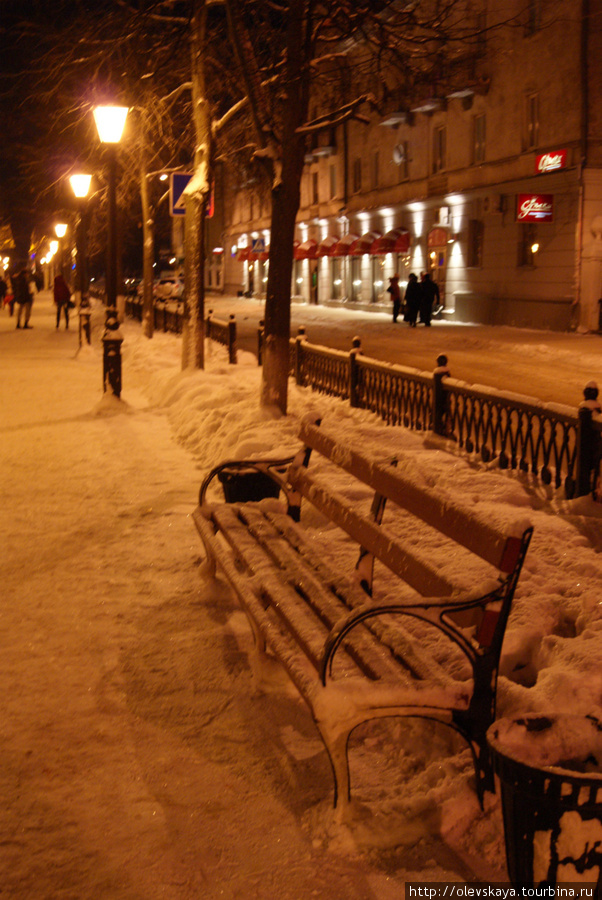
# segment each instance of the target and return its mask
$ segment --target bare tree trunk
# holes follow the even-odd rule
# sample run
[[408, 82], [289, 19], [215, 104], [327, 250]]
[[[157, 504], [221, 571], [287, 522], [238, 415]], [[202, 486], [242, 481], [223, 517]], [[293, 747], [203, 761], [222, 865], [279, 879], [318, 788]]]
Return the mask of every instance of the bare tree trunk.
[[205, 202], [189, 195], [185, 200], [185, 276], [186, 296], [182, 354], [182, 369], [191, 368], [204, 369], [204, 341], [205, 333], [204, 310], [204, 240], [205, 218]]
[[265, 309], [265, 348], [260, 402], [262, 406], [274, 408], [286, 415], [288, 393], [291, 286], [295, 224], [300, 202], [300, 187], [304, 161], [305, 139], [296, 131], [306, 119], [309, 89], [308, 45], [311, 31], [303, 0], [290, 0], [287, 34], [287, 99], [283, 123], [281, 154], [281, 175], [276, 178], [272, 193], [272, 209], [270, 261]]
[[204, 311], [205, 217], [210, 188], [210, 168], [212, 156], [212, 139], [210, 110], [206, 94], [203, 55], [206, 37], [206, 0], [196, 0], [192, 22], [191, 37], [192, 100], [196, 142], [193, 177], [185, 192], [185, 245], [186, 249], [185, 268], [186, 298], [182, 354], [182, 368], [204, 368], [204, 340], [205, 332]]
[[142, 329], [143, 335], [148, 338], [152, 338], [154, 331], [153, 274], [154, 239], [154, 212], [151, 207], [149, 193], [148, 177], [143, 164], [141, 168], [140, 180], [143, 238], [143, 306]]
[[[296, 148], [283, 148], [282, 182], [272, 191], [272, 208], [270, 260], [265, 308], [265, 336], [260, 403], [264, 407], [272, 407], [286, 415], [288, 395], [291, 285], [293, 262], [293, 249], [296, 219], [299, 206], [300, 178], [296, 174], [299, 168]], [[303, 145], [301, 141], [301, 168], [303, 164]], [[295, 142], [300, 143], [297, 136]]]

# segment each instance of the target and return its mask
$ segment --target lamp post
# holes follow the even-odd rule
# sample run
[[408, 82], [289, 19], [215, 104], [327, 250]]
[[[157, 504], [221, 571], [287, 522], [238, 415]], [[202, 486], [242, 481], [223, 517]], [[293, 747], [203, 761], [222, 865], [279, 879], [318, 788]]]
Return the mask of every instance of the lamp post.
[[116, 186], [116, 146], [121, 139], [128, 111], [128, 107], [108, 106], [99, 106], [93, 110], [100, 141], [108, 146], [108, 198], [107, 243], [106, 291], [107, 305], [105, 327], [103, 338], [103, 388], [105, 392], [109, 386], [115, 396], [120, 397], [121, 389], [121, 347], [122, 339], [119, 329], [117, 309], [117, 238], [116, 229], [117, 225]]
[[76, 273], [80, 296], [80, 300], [78, 313], [79, 317], [79, 347], [83, 344], [82, 335], [84, 335], [87, 343], [91, 344], [91, 330], [90, 325], [91, 311], [88, 292], [87, 253], [87, 240], [85, 214], [85, 200], [89, 192], [91, 180], [91, 176], [86, 174], [74, 174], [69, 177], [71, 186], [79, 206], [79, 216], [76, 234]]

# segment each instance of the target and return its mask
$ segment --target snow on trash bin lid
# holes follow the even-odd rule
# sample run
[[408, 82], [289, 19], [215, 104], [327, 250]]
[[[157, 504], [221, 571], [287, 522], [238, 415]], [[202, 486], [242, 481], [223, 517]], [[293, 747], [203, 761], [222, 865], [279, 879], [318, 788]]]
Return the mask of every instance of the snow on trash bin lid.
[[593, 716], [580, 716], [568, 714], [539, 714], [531, 713], [520, 717], [497, 720], [489, 729], [487, 737], [493, 751], [516, 762], [532, 767], [561, 769], [572, 775], [585, 774], [590, 778], [599, 776], [602, 784], [602, 722]]

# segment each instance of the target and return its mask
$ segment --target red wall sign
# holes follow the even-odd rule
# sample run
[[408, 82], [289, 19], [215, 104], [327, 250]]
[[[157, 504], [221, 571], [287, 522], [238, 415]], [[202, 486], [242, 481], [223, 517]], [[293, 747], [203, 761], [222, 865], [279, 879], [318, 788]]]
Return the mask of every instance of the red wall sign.
[[568, 151], [565, 149], [546, 153], [536, 156], [535, 165], [535, 170], [537, 174], [542, 174], [557, 170], [566, 168], [567, 162]]
[[517, 194], [516, 222], [549, 222], [553, 221], [554, 194]]

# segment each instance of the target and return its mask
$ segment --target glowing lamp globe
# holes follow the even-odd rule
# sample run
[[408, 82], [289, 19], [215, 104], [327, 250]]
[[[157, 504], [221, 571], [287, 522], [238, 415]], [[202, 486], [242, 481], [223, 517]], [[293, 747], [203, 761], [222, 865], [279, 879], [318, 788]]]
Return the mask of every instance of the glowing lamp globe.
[[71, 186], [76, 198], [85, 198], [88, 194], [90, 188], [91, 178], [93, 176], [86, 174], [73, 174], [69, 179]]
[[103, 143], [109, 143], [116, 144], [121, 140], [129, 108], [116, 106], [99, 106], [94, 109], [94, 116], [100, 140]]

